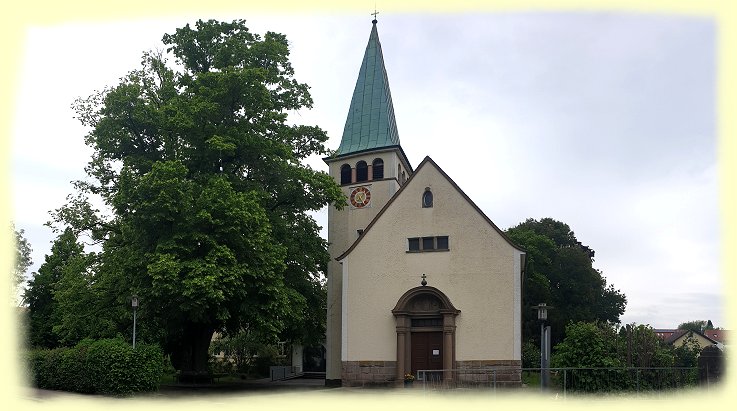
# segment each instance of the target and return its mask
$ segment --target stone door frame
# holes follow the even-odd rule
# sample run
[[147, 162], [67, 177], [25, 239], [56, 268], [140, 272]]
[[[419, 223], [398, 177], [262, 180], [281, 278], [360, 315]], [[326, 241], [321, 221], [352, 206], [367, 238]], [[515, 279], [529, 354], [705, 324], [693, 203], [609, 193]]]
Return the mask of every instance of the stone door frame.
[[[456, 356], [455, 341], [456, 317], [461, 311], [456, 309], [446, 295], [436, 288], [429, 286], [418, 286], [407, 291], [401, 296], [392, 312], [395, 318], [397, 338], [397, 381], [403, 381], [405, 373], [411, 369], [411, 345], [412, 319], [442, 317], [442, 326], [436, 328], [443, 331], [443, 379], [449, 381], [453, 378], [450, 370], [455, 368]], [[439, 301], [439, 307], [433, 307], [429, 309], [418, 309], [411, 304], [416, 298], [424, 296]], [[421, 328], [413, 331], [424, 331]]]

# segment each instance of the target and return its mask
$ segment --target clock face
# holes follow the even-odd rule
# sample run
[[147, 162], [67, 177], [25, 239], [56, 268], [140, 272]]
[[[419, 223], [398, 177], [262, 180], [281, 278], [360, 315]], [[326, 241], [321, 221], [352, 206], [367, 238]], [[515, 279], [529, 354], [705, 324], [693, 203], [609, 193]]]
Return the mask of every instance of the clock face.
[[370, 190], [366, 187], [358, 187], [353, 189], [350, 195], [350, 202], [352, 206], [357, 208], [361, 208], [365, 207], [370, 204], [370, 200], [371, 196]]

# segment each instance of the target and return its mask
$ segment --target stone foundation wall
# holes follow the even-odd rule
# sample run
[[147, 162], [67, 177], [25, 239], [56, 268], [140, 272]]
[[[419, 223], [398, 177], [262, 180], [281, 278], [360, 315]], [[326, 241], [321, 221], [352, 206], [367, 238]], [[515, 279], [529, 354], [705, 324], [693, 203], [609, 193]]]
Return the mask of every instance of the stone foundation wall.
[[342, 386], [392, 386], [396, 384], [396, 361], [342, 361]]
[[491, 384], [496, 383], [497, 386], [512, 387], [521, 387], [521, 361], [517, 360], [473, 360], [469, 361], [456, 361], [457, 376], [453, 376], [461, 381], [476, 383], [487, 383]]

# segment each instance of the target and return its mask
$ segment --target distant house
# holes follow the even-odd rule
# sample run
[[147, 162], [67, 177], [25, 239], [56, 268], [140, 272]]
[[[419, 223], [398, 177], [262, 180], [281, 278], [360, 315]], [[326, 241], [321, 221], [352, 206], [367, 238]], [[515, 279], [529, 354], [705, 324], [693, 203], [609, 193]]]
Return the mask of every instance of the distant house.
[[687, 337], [692, 336], [698, 343], [701, 349], [703, 349], [708, 346], [716, 346], [721, 349], [719, 342], [699, 332], [687, 330], [679, 330], [674, 331], [670, 336], [665, 339], [666, 343], [673, 345], [677, 347], [682, 346], [687, 338]]
[[722, 330], [720, 329], [716, 330], [714, 329], [704, 330], [704, 335], [720, 343], [725, 344], [726, 344], [726, 335], [728, 334], [727, 330]]
[[679, 331], [676, 329], [655, 329], [653, 330], [660, 339], [664, 341], [668, 338], [672, 336], [676, 331]]
[[723, 350], [727, 343], [727, 334], [730, 333], [726, 330], [718, 330], [710, 329], [704, 331], [704, 335], [708, 337], [713, 340], [717, 341], [717, 347]]

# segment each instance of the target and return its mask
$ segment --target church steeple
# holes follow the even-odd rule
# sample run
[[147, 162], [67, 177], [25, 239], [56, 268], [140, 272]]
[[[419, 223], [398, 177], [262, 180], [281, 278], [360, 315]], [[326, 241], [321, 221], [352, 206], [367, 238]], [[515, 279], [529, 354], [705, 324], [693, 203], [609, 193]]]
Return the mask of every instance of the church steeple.
[[336, 154], [340, 156], [361, 151], [399, 145], [399, 139], [389, 85], [375, 18], [365, 52], [352, 98], [341, 142]]

